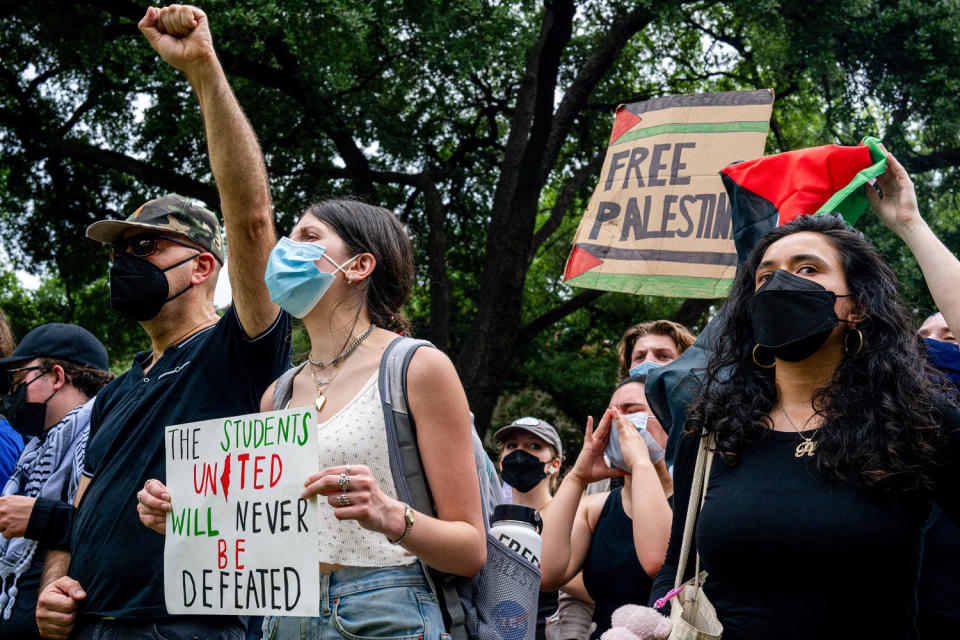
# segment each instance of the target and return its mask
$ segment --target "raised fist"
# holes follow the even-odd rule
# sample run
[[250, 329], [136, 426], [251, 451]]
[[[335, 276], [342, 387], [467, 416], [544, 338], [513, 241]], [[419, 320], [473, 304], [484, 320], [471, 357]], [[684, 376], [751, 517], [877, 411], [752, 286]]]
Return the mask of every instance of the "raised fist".
[[138, 26], [153, 47], [168, 64], [188, 75], [201, 66], [217, 62], [206, 15], [198, 8], [187, 5], [171, 5], [161, 9], [150, 7]]

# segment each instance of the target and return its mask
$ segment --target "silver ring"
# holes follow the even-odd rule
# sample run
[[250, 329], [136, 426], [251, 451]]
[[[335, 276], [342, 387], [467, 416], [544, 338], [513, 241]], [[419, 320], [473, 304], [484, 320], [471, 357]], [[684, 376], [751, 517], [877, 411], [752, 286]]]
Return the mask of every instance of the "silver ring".
[[338, 496], [337, 500], [340, 506], [346, 506], [350, 504], [350, 501], [346, 493], [342, 493]]
[[339, 487], [342, 492], [346, 492], [350, 477], [346, 473], [342, 473], [339, 478]]
[[348, 477], [350, 474], [350, 465], [348, 464], [346, 465], [345, 466], [345, 473]]
[[139, 492], [138, 492], [136, 497], [138, 502], [138, 503], [142, 504], [143, 500], [142, 502], [143, 492], [141, 491]]

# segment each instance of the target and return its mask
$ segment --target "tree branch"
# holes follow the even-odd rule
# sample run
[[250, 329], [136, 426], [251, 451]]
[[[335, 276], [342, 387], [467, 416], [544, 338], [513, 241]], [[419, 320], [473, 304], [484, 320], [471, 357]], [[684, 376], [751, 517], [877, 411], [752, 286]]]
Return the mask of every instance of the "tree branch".
[[61, 156], [92, 163], [104, 168], [117, 170], [132, 176], [145, 183], [165, 190], [172, 191], [204, 201], [210, 208], [219, 209], [219, 194], [214, 186], [188, 177], [182, 173], [158, 168], [154, 164], [133, 158], [122, 153], [97, 147], [74, 140], [65, 140], [58, 145], [56, 150]]
[[548, 218], [535, 233], [532, 242], [530, 256], [531, 261], [543, 243], [559, 228], [567, 211], [577, 194], [583, 187], [589, 178], [600, 171], [606, 156], [606, 150], [604, 147], [594, 158], [591, 162], [578, 169], [570, 179], [566, 181], [559, 194]]
[[643, 2], [631, 10], [615, 19], [608, 32], [600, 41], [599, 45], [582, 66], [565, 94], [554, 116], [540, 167], [544, 180], [552, 169], [576, 117], [580, 113], [596, 86], [606, 74], [619, 56], [623, 48], [630, 39], [652, 21], [655, 15]]
[[518, 347], [527, 343], [551, 325], [577, 310], [593, 302], [607, 292], [599, 290], [588, 290], [578, 294], [554, 307], [536, 318], [520, 330], [516, 343]]

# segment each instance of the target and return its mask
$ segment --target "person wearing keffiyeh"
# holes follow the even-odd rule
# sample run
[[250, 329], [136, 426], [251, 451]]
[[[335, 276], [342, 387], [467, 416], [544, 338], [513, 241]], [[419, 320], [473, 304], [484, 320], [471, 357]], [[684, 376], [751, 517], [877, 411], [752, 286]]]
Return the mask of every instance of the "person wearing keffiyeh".
[[93, 335], [76, 325], [46, 324], [28, 333], [12, 355], [0, 360], [0, 392], [3, 412], [16, 430], [29, 439], [0, 495], [0, 608], [0, 640], [40, 638], [34, 613], [46, 550], [65, 543], [72, 518], [72, 505], [80, 481], [94, 395], [113, 377], [107, 370], [109, 362], [105, 348]]

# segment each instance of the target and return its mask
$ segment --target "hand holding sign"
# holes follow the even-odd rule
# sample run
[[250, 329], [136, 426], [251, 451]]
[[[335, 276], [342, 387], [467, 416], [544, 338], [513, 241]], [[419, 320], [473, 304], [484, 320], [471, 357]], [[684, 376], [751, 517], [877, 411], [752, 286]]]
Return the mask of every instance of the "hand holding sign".
[[335, 516], [340, 520], [355, 520], [364, 528], [385, 534], [390, 540], [396, 540], [403, 535], [405, 528], [405, 505], [397, 500], [386, 496], [371, 473], [369, 468], [363, 465], [350, 465], [327, 468], [309, 476], [304, 484], [305, 488], [301, 496], [307, 498], [319, 495], [325, 496], [329, 505], [333, 507]]
[[141, 521], [145, 526], [162, 535], [166, 534], [166, 514], [172, 510], [171, 498], [166, 486], [157, 479], [148, 479], [145, 483], [143, 489], [137, 495], [138, 500], [137, 509]]

